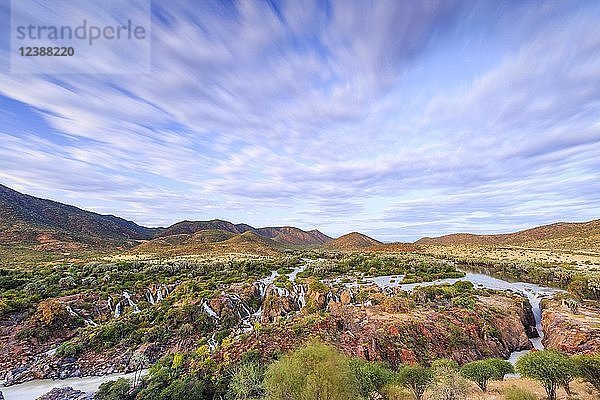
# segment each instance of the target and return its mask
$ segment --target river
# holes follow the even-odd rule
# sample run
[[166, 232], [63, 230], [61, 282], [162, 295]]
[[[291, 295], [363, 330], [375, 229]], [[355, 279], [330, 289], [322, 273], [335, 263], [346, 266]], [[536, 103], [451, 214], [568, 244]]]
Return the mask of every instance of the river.
[[[540, 338], [531, 339], [534, 349], [543, 349], [542, 340], [544, 335], [541, 324], [541, 300], [563, 291], [559, 289], [523, 282], [512, 282], [486, 274], [468, 271], [463, 271], [466, 275], [461, 278], [442, 279], [430, 282], [402, 284], [403, 275], [382, 276], [366, 278], [363, 282], [376, 284], [383, 289], [394, 287], [398, 287], [409, 292], [418, 286], [427, 286], [446, 283], [452, 284], [458, 281], [469, 281], [479, 288], [486, 288], [496, 290], [507, 290], [526, 296], [531, 304]], [[62, 380], [35, 380], [7, 387], [0, 387], [6, 400], [33, 400], [54, 388], [70, 386], [76, 389], [89, 393], [95, 392], [102, 383], [123, 377], [128, 378], [133, 378], [133, 373], [129, 374], [115, 374], [97, 377], [69, 378]], [[302, 266], [295, 268], [291, 273], [287, 274], [291, 281], [295, 281], [296, 275], [304, 270], [312, 260], [304, 260], [305, 262]], [[529, 351], [525, 350], [511, 353], [509, 360], [514, 363], [520, 357]], [[262, 280], [264, 284], [270, 284], [279, 274], [274, 270], [270, 276]], [[345, 282], [345, 286], [352, 287], [362, 285], [356, 282]]]
[[[49, 379], [35, 380], [7, 387], [0, 387], [0, 390], [6, 400], [33, 400], [48, 392], [54, 388], [69, 387], [91, 394], [97, 391], [100, 385], [105, 382], [121, 378], [134, 379], [134, 373], [121, 374], [118, 373], [101, 376], [97, 376], [78, 378], [68, 378], [61, 380], [53, 380]], [[142, 375], [146, 375], [147, 371], [142, 371]]]

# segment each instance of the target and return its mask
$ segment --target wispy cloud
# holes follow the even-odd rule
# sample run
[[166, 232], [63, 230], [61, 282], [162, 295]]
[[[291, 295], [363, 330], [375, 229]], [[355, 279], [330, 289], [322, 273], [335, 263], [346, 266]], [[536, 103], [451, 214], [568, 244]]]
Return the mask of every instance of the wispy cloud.
[[[141, 223], [166, 224], [182, 219], [221, 217], [261, 225], [293, 221], [306, 229], [317, 225], [333, 235], [357, 228], [387, 240], [403, 240], [452, 231], [503, 231], [556, 220], [578, 220], [600, 216], [600, 119], [600, 37], [596, 31], [600, 8], [592, 2], [553, 3], [541, 8], [533, 4], [493, 7], [487, 2], [308, 1], [216, 3], [171, 2], [153, 4], [152, 74], [142, 75], [21, 75], [4, 73], [0, 78], [0, 94], [19, 102], [15, 112], [0, 115], [0, 179], [21, 189], [132, 218]], [[42, 117], [45, 125], [31, 128], [18, 118], [32, 111]]]

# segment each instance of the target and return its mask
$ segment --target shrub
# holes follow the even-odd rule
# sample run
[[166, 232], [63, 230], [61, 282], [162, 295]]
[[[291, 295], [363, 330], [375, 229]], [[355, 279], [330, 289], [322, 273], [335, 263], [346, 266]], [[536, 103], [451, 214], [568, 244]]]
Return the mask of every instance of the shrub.
[[74, 357], [80, 354], [83, 350], [83, 346], [81, 343], [63, 342], [56, 350], [56, 356], [61, 358]]
[[593, 355], [580, 355], [573, 357], [573, 361], [576, 366], [578, 375], [583, 379], [588, 382], [592, 384], [596, 390], [600, 391], [600, 354]]
[[516, 366], [517, 371], [523, 376], [529, 378], [539, 381], [545, 388], [548, 400], [556, 400], [556, 392], [559, 386], [564, 386], [567, 393], [570, 393], [569, 386], [570, 381], [574, 379], [575, 375], [575, 364], [567, 355], [555, 350], [542, 350], [528, 353], [518, 360]]
[[507, 388], [504, 394], [504, 400], [538, 400], [536, 396], [532, 393], [524, 389], [519, 388], [515, 386], [510, 386], [512, 387]]
[[469, 386], [468, 381], [461, 376], [456, 370], [448, 369], [438, 369], [434, 375], [434, 380], [430, 388], [429, 400], [458, 400], [466, 398]]
[[503, 380], [506, 374], [514, 374], [515, 372], [514, 366], [509, 361], [497, 358], [492, 358], [487, 360], [498, 372], [497, 380]]
[[468, 363], [463, 366], [460, 371], [461, 375], [474, 382], [480, 387], [482, 391], [487, 392], [487, 385], [490, 380], [496, 379], [500, 379], [500, 372], [487, 360], [479, 360], [472, 362]]
[[101, 384], [98, 390], [94, 396], [94, 400], [126, 400], [133, 399], [134, 395], [129, 393], [131, 388], [131, 385], [129, 380], [125, 378], [121, 378], [115, 381], [109, 381]]
[[414, 366], [406, 366], [401, 369], [398, 374], [398, 380], [401, 385], [411, 390], [417, 399], [417, 400], [421, 400], [427, 387], [433, 380], [433, 373], [427, 368], [416, 365]]
[[441, 359], [437, 359], [431, 363], [431, 369], [434, 374], [438, 374], [439, 373], [457, 371], [459, 367], [457, 362], [453, 360], [443, 358]]
[[318, 280], [315, 280], [310, 283], [309, 288], [311, 290], [315, 292], [322, 293], [326, 293], [330, 290], [328, 286], [322, 282]]
[[237, 400], [243, 400], [255, 398], [261, 398], [264, 393], [262, 385], [264, 374], [263, 368], [261, 368], [258, 364], [250, 362], [241, 365], [235, 370], [229, 384], [229, 390], [227, 396], [228, 399]]
[[57, 329], [68, 323], [70, 319], [70, 315], [65, 306], [55, 299], [48, 299], [39, 303], [37, 310], [37, 314], [39, 319], [44, 325], [50, 329]]
[[321, 344], [312, 344], [285, 356], [270, 365], [266, 372], [264, 384], [267, 391], [267, 398], [274, 400], [292, 399], [315, 400], [325, 399], [336, 400], [357, 399], [359, 395], [356, 381], [347, 359], [333, 347]]
[[382, 395], [381, 391], [384, 386], [394, 381], [396, 377], [396, 374], [383, 364], [375, 362], [369, 362], [362, 359], [355, 358], [350, 360], [349, 365], [355, 376], [359, 392], [363, 397], [368, 398], [374, 393]]

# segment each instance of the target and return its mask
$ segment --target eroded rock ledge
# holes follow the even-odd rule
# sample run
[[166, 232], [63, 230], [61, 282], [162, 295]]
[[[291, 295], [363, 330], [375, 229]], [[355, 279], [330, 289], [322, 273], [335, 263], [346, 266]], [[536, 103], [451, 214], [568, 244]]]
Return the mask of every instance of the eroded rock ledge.
[[318, 339], [334, 345], [347, 354], [371, 360], [386, 361], [395, 366], [407, 363], [428, 363], [437, 358], [451, 358], [462, 363], [486, 357], [508, 357], [511, 352], [533, 348], [521, 321], [531, 321], [533, 316], [528, 316], [521, 297], [497, 294], [491, 296], [479, 297], [474, 310], [455, 308], [435, 310], [424, 307], [409, 311], [385, 301], [372, 307], [361, 307], [340, 303], [330, 307], [330, 312], [318, 318], [293, 318], [284, 323], [266, 327], [241, 337], [229, 346], [221, 349], [216, 355], [217, 359], [238, 359], [247, 351], [256, 350], [265, 358], [294, 349], [311, 340]]
[[545, 300], [542, 304], [543, 309], [542, 318], [542, 325], [545, 333], [545, 337], [543, 343], [545, 347], [560, 350], [569, 354], [590, 354], [600, 352], [600, 307], [590, 303], [575, 303], [571, 300]]

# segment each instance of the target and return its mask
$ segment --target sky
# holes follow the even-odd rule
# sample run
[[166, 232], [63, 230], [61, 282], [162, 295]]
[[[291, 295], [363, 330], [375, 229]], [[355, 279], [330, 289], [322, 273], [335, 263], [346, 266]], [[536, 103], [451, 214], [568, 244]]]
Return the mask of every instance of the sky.
[[421, 237], [456, 232], [491, 233], [509, 232], [558, 221], [586, 221], [600, 216], [600, 1], [254, 1], [152, 2], [151, 67], [148, 73], [17, 74], [9, 71], [9, 1], [0, 1], [0, 182], [28, 194], [52, 199], [102, 213], [114, 214], [147, 226], [167, 226], [178, 221], [219, 218], [260, 227], [290, 225], [306, 229], [318, 228], [332, 237], [356, 230], [384, 241], [412, 241]]

